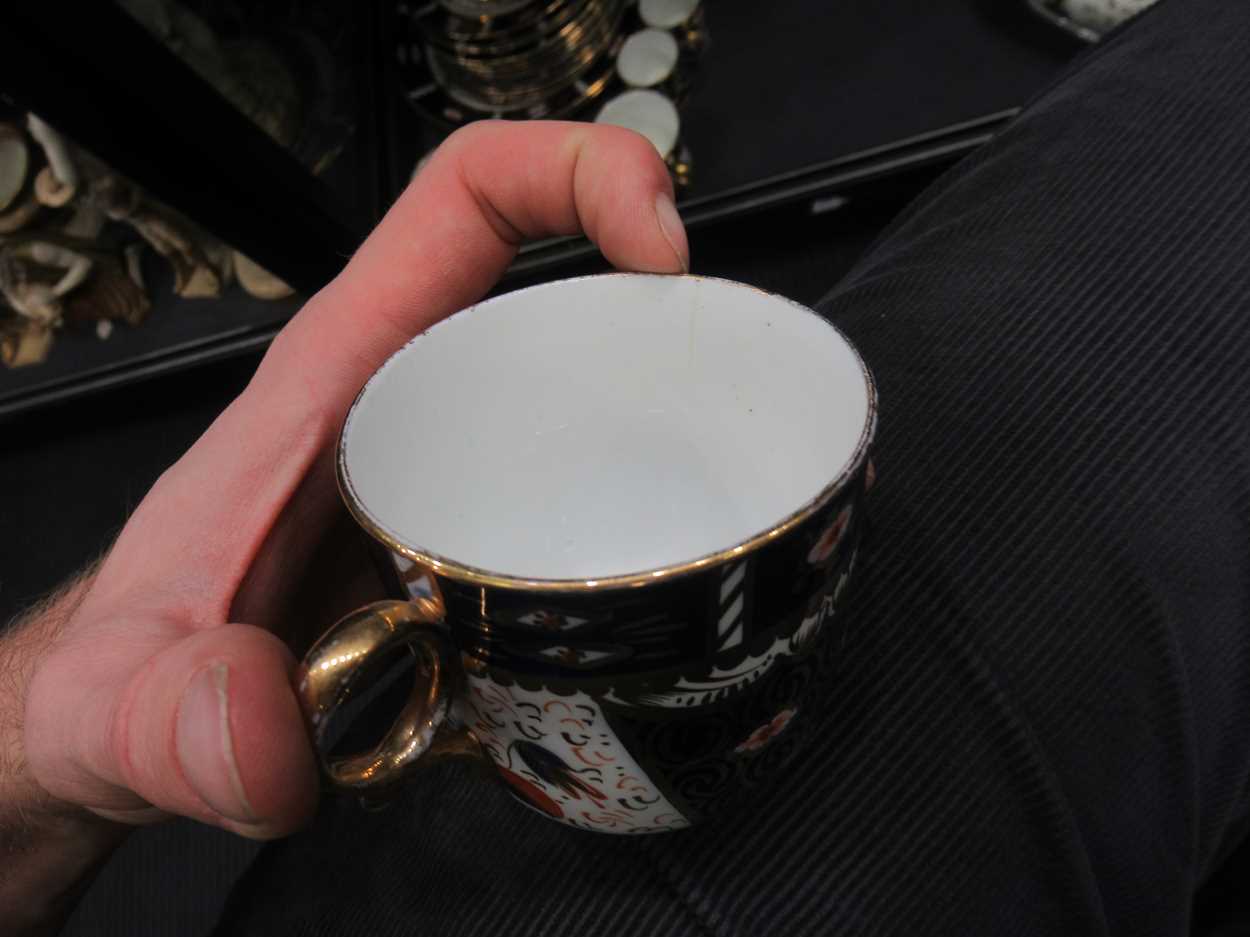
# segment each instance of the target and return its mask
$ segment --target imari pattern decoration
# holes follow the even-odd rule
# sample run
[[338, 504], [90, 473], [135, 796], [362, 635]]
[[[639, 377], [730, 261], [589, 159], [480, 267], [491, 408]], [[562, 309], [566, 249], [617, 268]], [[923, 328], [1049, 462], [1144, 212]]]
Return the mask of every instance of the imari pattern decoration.
[[864, 535], [862, 504], [869, 469], [866, 457], [826, 502], [772, 538], [671, 579], [636, 588], [548, 593], [541, 589], [475, 584], [440, 576], [395, 553], [391, 557], [399, 582], [410, 599], [437, 597], [445, 605], [445, 626], [459, 654], [466, 681], [456, 719], [472, 732], [510, 791], [531, 809], [581, 829], [631, 834], [681, 829], [738, 808], [761, 785], [776, 778], [809, 732], [809, 717], [831, 685], [836, 670], [840, 613]]

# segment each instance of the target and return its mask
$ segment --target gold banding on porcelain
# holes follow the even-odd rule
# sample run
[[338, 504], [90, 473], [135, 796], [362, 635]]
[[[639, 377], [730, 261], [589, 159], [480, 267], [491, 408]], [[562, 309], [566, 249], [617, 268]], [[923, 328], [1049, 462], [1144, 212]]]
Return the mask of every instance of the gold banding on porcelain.
[[380, 525], [365, 509], [353, 490], [345, 465], [345, 453], [341, 438], [337, 448], [336, 477], [341, 497], [356, 523], [372, 537], [397, 554], [405, 557], [433, 574], [476, 586], [558, 593], [586, 593], [612, 589], [637, 588], [697, 572], [754, 552], [788, 533], [816, 513], [846, 488], [865, 466], [877, 421], [877, 395], [873, 377], [860, 361], [867, 390], [868, 408], [864, 428], [851, 459], [841, 473], [813, 499], [772, 528], [732, 547], [683, 563], [643, 572], [592, 579], [548, 580], [513, 577], [465, 565], [407, 545]]
[[[441, 604], [428, 598], [409, 601], [386, 601], [370, 604], [341, 619], [308, 653], [297, 674], [297, 690], [326, 777], [336, 787], [359, 792], [388, 788], [403, 776], [434, 746], [436, 734], [447, 718], [455, 689], [452, 673], [446, 664], [452, 653], [445, 637], [434, 627], [444, 618]], [[325, 749], [328, 724], [335, 710], [350, 698], [354, 680], [362, 665], [404, 645], [418, 654], [418, 671], [409, 700], [383, 739], [371, 751], [352, 755], [331, 757]]]

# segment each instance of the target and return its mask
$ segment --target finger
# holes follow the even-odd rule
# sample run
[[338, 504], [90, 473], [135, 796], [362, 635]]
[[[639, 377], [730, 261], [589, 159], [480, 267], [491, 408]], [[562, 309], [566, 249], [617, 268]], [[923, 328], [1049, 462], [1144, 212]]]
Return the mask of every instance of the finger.
[[[180, 555], [179, 589], [198, 588], [201, 605], [234, 593], [281, 510], [312, 465], [332, 441], [351, 399], [370, 374], [399, 346], [432, 323], [480, 298], [504, 271], [522, 238], [587, 231], [616, 265], [650, 271], [678, 271], [687, 265], [686, 237], [671, 201], [671, 180], [653, 148], [643, 137], [621, 128], [584, 124], [483, 122], [458, 131], [439, 149], [339, 277], [313, 298], [277, 338], [250, 385], [159, 484], [162, 504], [176, 506], [178, 523], [142, 504], [109, 560], [141, 574], [150, 556]], [[165, 588], [164, 575], [143, 579], [152, 588]], [[222, 525], [222, 506], [229, 506], [234, 522]], [[186, 530], [205, 532], [187, 544]]]
[[482, 297], [502, 274], [525, 239], [585, 232], [613, 264], [624, 269], [654, 272], [679, 272], [688, 268], [687, 238], [673, 204], [671, 178], [652, 145], [635, 132], [612, 126], [555, 122], [526, 124], [492, 121], [473, 124], [457, 132], [437, 151], [339, 277], [313, 299], [292, 324], [265, 364], [288, 370], [289, 359], [307, 367], [316, 361], [317, 392], [336, 415], [346, 406], [364, 380], [400, 345], [438, 320]]
[[291, 685], [294, 662], [288, 650], [271, 634], [248, 625], [227, 625], [192, 633], [152, 655], [142, 667], [111, 668], [109, 659], [82, 655], [82, 646], [55, 650], [34, 678], [28, 703], [27, 746], [32, 772], [49, 793], [123, 821], [145, 805], [221, 826], [254, 838], [268, 838], [292, 831], [312, 814], [318, 790], [314, 757]]

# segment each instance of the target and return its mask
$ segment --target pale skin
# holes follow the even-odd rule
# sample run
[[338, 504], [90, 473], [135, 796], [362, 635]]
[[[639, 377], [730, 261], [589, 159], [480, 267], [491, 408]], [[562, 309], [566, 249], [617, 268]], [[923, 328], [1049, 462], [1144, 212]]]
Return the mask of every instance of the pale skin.
[[673, 205], [670, 177], [648, 142], [626, 130], [582, 124], [489, 122], [453, 134], [426, 165], [339, 276], [312, 298], [276, 339], [248, 385], [185, 455], [158, 479], [103, 560], [0, 637], [0, 919], [20, 933], [54, 932], [81, 886], [132, 826], [179, 814], [260, 840], [283, 836], [309, 819], [318, 795], [315, 760], [290, 683], [296, 660], [281, 637], [307, 566], [337, 515], [330, 454], [345, 411], [365, 379], [407, 339], [486, 293], [526, 238], [585, 231], [618, 268], [656, 272], [688, 270], [687, 240]]

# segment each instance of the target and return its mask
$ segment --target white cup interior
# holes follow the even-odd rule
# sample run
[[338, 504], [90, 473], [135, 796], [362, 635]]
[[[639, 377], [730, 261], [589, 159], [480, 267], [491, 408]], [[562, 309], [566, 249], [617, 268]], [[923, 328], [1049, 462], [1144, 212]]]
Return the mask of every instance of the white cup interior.
[[773, 528], [820, 497], [860, 457], [872, 417], [871, 385], [857, 354], [839, 332], [812, 311], [782, 298], [733, 282], [693, 276], [610, 274], [538, 285], [484, 301], [438, 324], [397, 352], [366, 385], [346, 420], [340, 454], [345, 489], [359, 511], [385, 533], [419, 555], [511, 578], [534, 580], [592, 580], [667, 569], [727, 550]]

